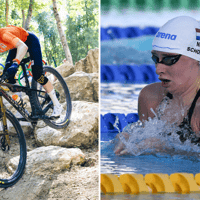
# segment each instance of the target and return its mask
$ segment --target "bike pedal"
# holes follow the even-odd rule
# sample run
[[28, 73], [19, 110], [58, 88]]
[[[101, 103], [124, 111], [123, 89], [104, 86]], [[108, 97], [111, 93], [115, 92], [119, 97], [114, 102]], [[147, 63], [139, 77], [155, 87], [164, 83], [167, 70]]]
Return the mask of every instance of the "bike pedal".
[[57, 119], [61, 116], [52, 116], [48, 118], [52, 119], [51, 120]]

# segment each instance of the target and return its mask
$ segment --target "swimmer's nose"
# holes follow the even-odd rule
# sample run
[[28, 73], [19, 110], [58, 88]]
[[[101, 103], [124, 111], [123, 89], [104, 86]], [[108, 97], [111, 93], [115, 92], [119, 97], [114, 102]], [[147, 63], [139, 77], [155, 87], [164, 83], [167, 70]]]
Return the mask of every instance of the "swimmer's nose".
[[165, 73], [166, 71], [166, 66], [165, 65], [161, 63], [157, 63], [156, 66], [156, 74], [160, 75], [161, 74]]

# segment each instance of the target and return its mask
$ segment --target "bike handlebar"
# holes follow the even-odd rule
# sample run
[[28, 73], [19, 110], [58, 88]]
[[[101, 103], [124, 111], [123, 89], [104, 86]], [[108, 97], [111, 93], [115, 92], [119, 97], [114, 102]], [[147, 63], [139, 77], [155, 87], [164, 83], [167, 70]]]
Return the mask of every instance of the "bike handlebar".
[[29, 57], [23, 59], [22, 60], [20, 63], [21, 64], [25, 64], [31, 61], [31, 58]]
[[4, 81], [9, 78], [9, 76], [8, 72], [3, 73], [0, 77], [0, 83]]
[[[4, 72], [0, 77], [0, 83], [4, 81], [9, 78], [9, 76], [8, 72]], [[21, 64], [25, 64], [29, 62], [30, 62], [31, 58], [29, 57], [23, 59], [22, 60], [20, 63]]]

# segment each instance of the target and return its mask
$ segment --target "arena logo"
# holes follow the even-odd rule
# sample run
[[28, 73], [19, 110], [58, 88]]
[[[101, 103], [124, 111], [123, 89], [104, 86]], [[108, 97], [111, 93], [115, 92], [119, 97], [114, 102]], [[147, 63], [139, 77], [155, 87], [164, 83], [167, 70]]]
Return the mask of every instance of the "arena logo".
[[189, 51], [193, 52], [197, 54], [200, 54], [200, 50], [194, 49], [196, 48], [187, 47], [187, 51]]
[[165, 39], [176, 40], [177, 35], [172, 35], [168, 33], [158, 32], [156, 36], [157, 37], [164, 38]]

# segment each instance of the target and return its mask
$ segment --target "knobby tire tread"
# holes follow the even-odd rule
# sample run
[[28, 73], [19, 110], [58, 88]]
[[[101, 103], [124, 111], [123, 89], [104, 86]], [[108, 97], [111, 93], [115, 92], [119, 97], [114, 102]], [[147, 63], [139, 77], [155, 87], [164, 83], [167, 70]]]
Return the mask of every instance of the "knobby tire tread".
[[[65, 94], [65, 98], [67, 102], [67, 108], [66, 113], [67, 119], [64, 121], [67, 121], [66, 123], [58, 125], [59, 124], [56, 124], [50, 120], [46, 119], [44, 121], [46, 124], [52, 128], [56, 129], [60, 129], [65, 127], [69, 124], [70, 120], [71, 112], [72, 108], [71, 101], [70, 93], [66, 83], [63, 78], [57, 70], [49, 66], [45, 66], [43, 67], [44, 73], [49, 72], [53, 74], [59, 81], [63, 87], [64, 92]], [[40, 110], [41, 111], [42, 109], [38, 99], [37, 92], [34, 92], [33, 94], [33, 98], [36, 108]], [[38, 84], [33, 78], [32, 80], [32, 89], [37, 89], [37, 85]], [[68, 118], [68, 121], [67, 120]]]
[[[25, 137], [22, 129], [21, 126], [18, 121], [16, 117], [8, 110], [6, 110], [6, 118], [10, 121], [17, 132], [16, 134], [18, 135], [20, 146], [20, 157], [19, 164], [16, 170], [12, 176], [10, 178], [6, 179], [0, 179], [0, 182], [4, 182], [4, 184], [0, 183], [0, 188], [5, 188], [10, 187], [17, 183], [23, 175], [26, 163], [27, 154], [26, 143]], [[0, 114], [0, 118], [1, 116], [3, 114]], [[0, 151], [2, 151], [1, 148]], [[2, 121], [2, 118], [1, 119]]]

